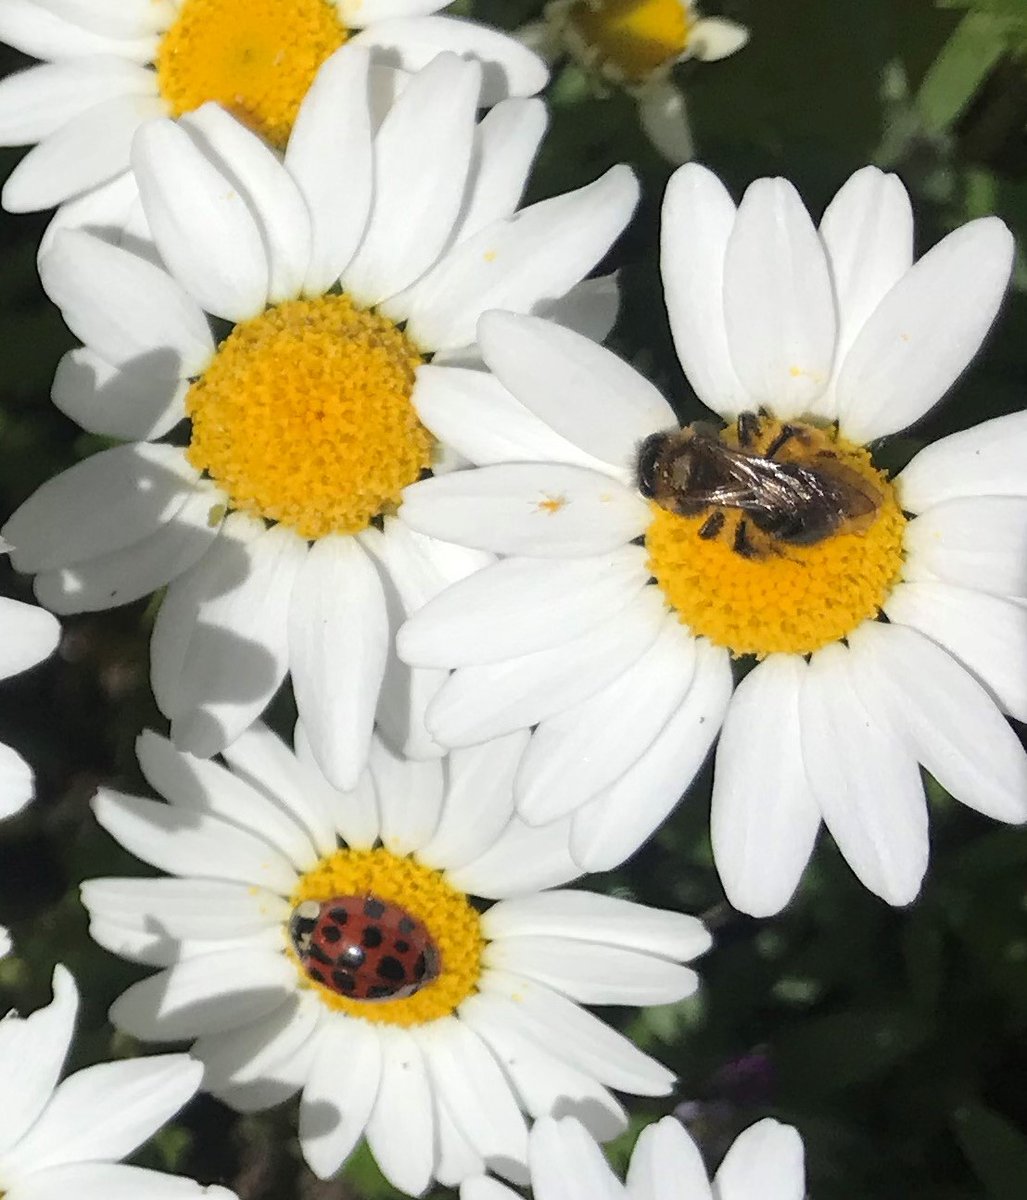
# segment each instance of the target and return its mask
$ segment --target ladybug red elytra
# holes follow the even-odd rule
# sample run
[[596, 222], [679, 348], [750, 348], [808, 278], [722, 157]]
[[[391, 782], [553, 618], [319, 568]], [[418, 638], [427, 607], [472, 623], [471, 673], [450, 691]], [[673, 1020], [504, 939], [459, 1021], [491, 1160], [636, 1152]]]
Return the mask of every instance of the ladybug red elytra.
[[438, 977], [441, 965], [438, 949], [425, 925], [402, 908], [370, 894], [331, 897], [323, 901], [306, 900], [294, 908], [288, 929], [297, 955], [308, 976], [338, 994], [357, 1000], [373, 1001], [399, 999], [411, 995]]

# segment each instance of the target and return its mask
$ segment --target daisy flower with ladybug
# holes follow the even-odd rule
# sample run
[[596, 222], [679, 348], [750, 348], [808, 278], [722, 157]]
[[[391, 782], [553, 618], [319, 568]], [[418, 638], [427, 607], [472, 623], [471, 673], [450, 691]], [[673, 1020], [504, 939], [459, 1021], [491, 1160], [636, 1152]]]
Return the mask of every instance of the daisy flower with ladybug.
[[[712, 1180], [708, 1176], [699, 1148], [684, 1126], [672, 1115], [644, 1128], [635, 1143], [623, 1182], [617, 1177], [597, 1143], [574, 1117], [546, 1118], [535, 1123], [529, 1139], [529, 1162], [533, 1200], [677, 1200], [802, 1200], [806, 1193], [803, 1143], [796, 1129], [769, 1118], [747, 1127], [730, 1146]], [[460, 1188], [460, 1200], [516, 1200], [518, 1194], [489, 1176], [470, 1179]]]
[[33, 574], [37, 598], [59, 614], [98, 611], [135, 601], [165, 587], [151, 641], [152, 686], [177, 744], [200, 755], [217, 753], [257, 717], [288, 674], [320, 765], [339, 786], [353, 788], [363, 768], [375, 718], [397, 746], [425, 756], [443, 752], [425, 733], [420, 712], [445, 675], [409, 670], [393, 654], [393, 632], [405, 614], [490, 557], [419, 536], [395, 520], [404, 485], [453, 463], [448, 450], [419, 421], [411, 403], [416, 366], [473, 361], [477, 317], [488, 306], [544, 312], [603, 336], [616, 315], [617, 291], [609, 278], [581, 282], [605, 255], [633, 212], [639, 188], [628, 167], [615, 167], [590, 185], [522, 208], [519, 202], [547, 123], [543, 104], [535, 99], [505, 99], [479, 120], [482, 67], [445, 52], [407, 79], [385, 107], [367, 50], [346, 44], [323, 65], [301, 105], [283, 159], [225, 110], [211, 103], [180, 119], [151, 121], [136, 134], [132, 155], [144, 219], [121, 246], [81, 229], [61, 229], [39, 258], [43, 286], [83, 345], [62, 357], [51, 388], [55, 405], [85, 429], [117, 443], [44, 482], [4, 526], [16, 569]]
[[321, 1179], [335, 1175], [362, 1138], [392, 1185], [417, 1196], [435, 1181], [451, 1186], [491, 1171], [515, 1183], [527, 1182], [528, 1120], [554, 1113], [574, 1115], [602, 1142], [622, 1133], [628, 1121], [615, 1092], [659, 1097], [672, 1091], [673, 1074], [584, 1007], [591, 1004], [633, 1006], [674, 1003], [695, 991], [698, 976], [685, 963], [708, 950], [711, 938], [701, 922], [690, 916], [566, 886], [582, 873], [568, 852], [569, 820], [532, 828], [513, 813], [512, 780], [528, 737], [523, 731], [435, 760], [406, 760], [375, 737], [367, 770], [351, 792], [336, 791], [318, 770], [302, 725], [297, 727], [295, 753], [259, 722], [225, 749], [227, 767], [180, 752], [156, 733], [143, 733], [137, 747], [142, 772], [164, 801], [100, 790], [93, 805], [98, 821], [122, 846], [169, 877], [89, 879], [81, 888], [94, 940], [111, 951], [158, 970], [123, 993], [109, 1010], [113, 1026], [145, 1042], [190, 1042], [190, 1053], [204, 1064], [204, 1088], [240, 1112], [264, 1109], [299, 1093], [299, 1142], [306, 1161]]
[[1027, 819], [1027, 756], [1006, 718], [1027, 719], [1027, 413], [1000, 417], [926, 446], [894, 477], [874, 460], [878, 441], [911, 426], [936, 404], [966, 368], [996, 316], [1012, 268], [1013, 238], [997, 217], [974, 221], [955, 231], [914, 263], [911, 203], [899, 180], [868, 166], [845, 183], [816, 228], [792, 185], [781, 179], [758, 179], [737, 206], [712, 172], [689, 164], [672, 176], [663, 205], [661, 262], [666, 303], [678, 358], [711, 418], [681, 429], [667, 400], [627, 363], [578, 335], [527, 315], [486, 313], [478, 337], [491, 375], [467, 376], [458, 402], [437, 388], [433, 367], [420, 368], [414, 402], [426, 425], [478, 467], [406, 489], [401, 519], [420, 533], [507, 556], [446, 590], [413, 616], [397, 636], [400, 656], [423, 669], [455, 669], [425, 714], [432, 736], [450, 747], [535, 727], [514, 782], [516, 810], [532, 825], [572, 817], [571, 854], [587, 870], [609, 869], [638, 848], [670, 813], [717, 739], [711, 821], [714, 859], [731, 904], [755, 916], [775, 913], [790, 899], [824, 823], [864, 886], [895, 905], [917, 896], [928, 860], [928, 816], [920, 764], [955, 798], [1000, 821]]
[[512, 36], [478, 23], [440, 14], [448, 0], [6, 0], [0, 7], [0, 39], [41, 62], [0, 81], [0, 144], [34, 146], [8, 178], [1, 197], [8, 211], [31, 211], [65, 204], [64, 223], [93, 226], [120, 225], [137, 199], [130, 154], [134, 133], [148, 120], [162, 116], [178, 119], [212, 102], [219, 103], [279, 152], [286, 148], [304, 98], [323, 63], [344, 44], [371, 54], [378, 75], [417, 72], [443, 50], [478, 60], [484, 73], [481, 103], [487, 107], [513, 96], [532, 96], [546, 84], [547, 70], [542, 60]]

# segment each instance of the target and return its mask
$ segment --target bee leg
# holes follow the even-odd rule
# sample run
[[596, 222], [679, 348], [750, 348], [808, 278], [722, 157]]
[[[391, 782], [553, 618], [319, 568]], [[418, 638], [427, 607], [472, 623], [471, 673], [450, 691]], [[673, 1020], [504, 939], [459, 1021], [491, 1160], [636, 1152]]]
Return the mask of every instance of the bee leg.
[[768, 459], [773, 459], [782, 448], [792, 439], [800, 436], [802, 432], [801, 428], [797, 426], [789, 424], [784, 424], [777, 436], [770, 444], [764, 453], [764, 457]]
[[761, 428], [758, 416], [749, 410], [738, 415], [736, 424], [738, 441], [740, 446], [748, 448], [759, 435]]
[[710, 540], [715, 538], [719, 534], [723, 527], [725, 522], [725, 517], [723, 512], [718, 510], [710, 514], [700, 527], [698, 531], [699, 538], [705, 540]]
[[748, 523], [743, 517], [736, 527], [733, 543], [733, 551], [745, 558], [751, 559], [760, 557], [760, 553], [750, 541], [748, 535]]

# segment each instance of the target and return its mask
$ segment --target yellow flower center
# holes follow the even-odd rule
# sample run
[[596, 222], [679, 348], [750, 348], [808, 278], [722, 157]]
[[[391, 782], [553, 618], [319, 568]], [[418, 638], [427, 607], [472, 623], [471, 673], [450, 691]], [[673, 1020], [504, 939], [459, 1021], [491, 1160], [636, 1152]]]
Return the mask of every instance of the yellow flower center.
[[[872, 515], [840, 515], [838, 527], [810, 545], [797, 544], [756, 526], [753, 513], [726, 506], [711, 506], [695, 516], [681, 516], [652, 502], [653, 517], [645, 536], [650, 572], [685, 625], [736, 655], [805, 654], [843, 638], [865, 619], [874, 618], [900, 576], [905, 520], [892, 486], [873, 466], [868, 452], [830, 431], [790, 423], [802, 432], [775, 455], [775, 460], [865, 479], [880, 501]], [[760, 455], [780, 436], [781, 423], [768, 420], [745, 452]], [[731, 428], [720, 435], [726, 445], [737, 446], [737, 433]]]
[[339, 19], [337, 8], [330, 0], [183, 0], [179, 15], [160, 42], [156, 58], [159, 92], [176, 117], [215, 100], [278, 148], [285, 147], [300, 105], [322, 63], [347, 40], [348, 32]]
[[310, 540], [335, 532], [349, 534], [365, 529], [373, 518], [398, 507], [401, 491], [430, 465], [433, 439], [417, 418], [411, 399], [415, 368], [422, 360], [410, 341], [387, 319], [359, 308], [345, 295], [326, 295], [314, 299], [288, 301], [236, 326], [187, 395], [186, 408], [193, 423], [188, 460], [209, 475], [229, 494], [231, 506], [288, 526]]
[[338, 896], [372, 895], [419, 920], [430, 934], [439, 954], [439, 976], [410, 996], [379, 1000], [362, 1000], [348, 997], [310, 978], [290, 943], [287, 951], [300, 973], [302, 987], [314, 989], [328, 1007], [371, 1022], [408, 1026], [423, 1024], [448, 1016], [475, 990], [481, 970], [481, 956], [485, 945], [479, 916], [464, 894], [451, 887], [438, 872], [405, 857], [399, 857], [383, 848], [360, 851], [341, 849], [321, 861], [301, 877], [290, 899], [294, 907], [311, 900], [320, 902]]
[[628, 83], [642, 83], [654, 72], [675, 62], [686, 51], [691, 23], [688, 0], [575, 0], [566, 15], [572, 48], [587, 62]]

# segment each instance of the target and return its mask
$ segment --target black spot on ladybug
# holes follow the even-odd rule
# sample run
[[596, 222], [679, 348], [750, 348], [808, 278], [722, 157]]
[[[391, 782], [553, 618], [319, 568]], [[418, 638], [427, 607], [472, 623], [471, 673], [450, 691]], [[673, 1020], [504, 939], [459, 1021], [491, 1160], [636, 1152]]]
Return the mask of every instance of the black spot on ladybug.
[[290, 917], [289, 929], [296, 955], [309, 978], [337, 994], [359, 1001], [379, 1002], [408, 997], [438, 978], [441, 968], [440, 954], [425, 924], [400, 907], [367, 893], [359, 895], [333, 896], [320, 901], [302, 901]]
[[377, 972], [380, 977], [395, 982], [402, 982], [406, 976], [406, 971], [402, 962], [393, 956], [385, 956], [378, 962]]

